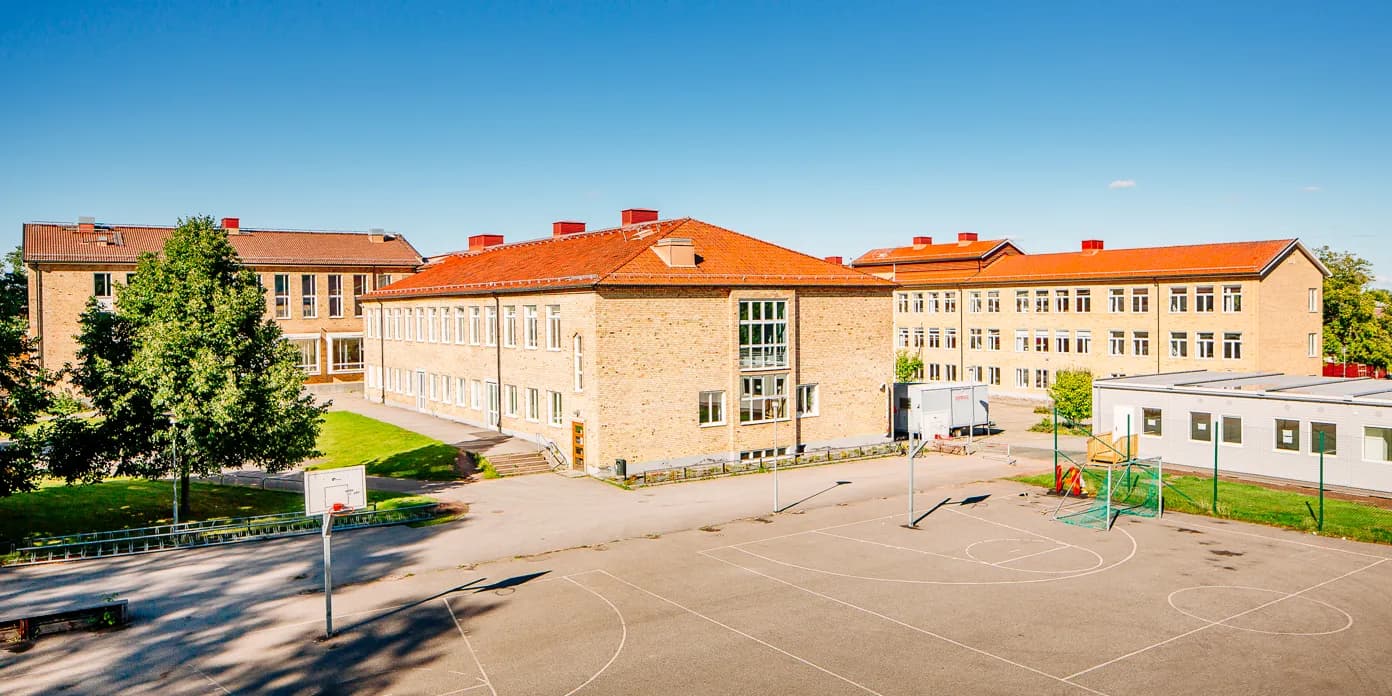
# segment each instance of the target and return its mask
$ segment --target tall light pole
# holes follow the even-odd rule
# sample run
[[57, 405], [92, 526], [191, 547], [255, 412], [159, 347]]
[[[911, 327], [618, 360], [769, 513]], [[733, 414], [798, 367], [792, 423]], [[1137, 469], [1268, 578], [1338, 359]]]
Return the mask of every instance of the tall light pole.
[[177, 451], [178, 421], [177, 417], [170, 413], [169, 418], [171, 429], [171, 443], [173, 466], [173, 524], [176, 528], [179, 523], [179, 490], [180, 482]]

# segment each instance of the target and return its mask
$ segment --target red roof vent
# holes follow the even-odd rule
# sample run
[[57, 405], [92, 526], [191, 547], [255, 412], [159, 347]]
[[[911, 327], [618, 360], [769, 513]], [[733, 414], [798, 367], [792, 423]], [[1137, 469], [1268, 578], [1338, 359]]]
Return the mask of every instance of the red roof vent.
[[1081, 249], [1084, 251], [1090, 251], [1094, 252], [1103, 250], [1104, 246], [1103, 240], [1091, 239], [1087, 240], [1083, 240], [1081, 244]]
[[826, 262], [837, 265], [844, 265], [843, 256], [828, 256], [824, 258]]
[[957, 236], [959, 242], [974, 242], [979, 240], [979, 235], [974, 232], [959, 232]]
[[586, 231], [586, 223], [574, 221], [557, 221], [553, 223], [553, 237], [558, 237], [570, 234], [580, 233]]
[[621, 212], [621, 225], [626, 226], [654, 221], [658, 220], [658, 211], [653, 209], [626, 209]]
[[931, 236], [914, 236], [913, 239], [913, 244], [916, 246], [921, 246], [932, 245], [933, 241]]
[[239, 218], [233, 217], [224, 217], [221, 221], [221, 227], [229, 233], [234, 234], [240, 233], [240, 222]]
[[78, 233], [91, 234], [95, 232], [95, 218], [90, 216], [80, 216], [78, 219]]
[[478, 235], [473, 235], [468, 238], [470, 251], [482, 249], [504, 244], [504, 236], [493, 234], [480, 234]]

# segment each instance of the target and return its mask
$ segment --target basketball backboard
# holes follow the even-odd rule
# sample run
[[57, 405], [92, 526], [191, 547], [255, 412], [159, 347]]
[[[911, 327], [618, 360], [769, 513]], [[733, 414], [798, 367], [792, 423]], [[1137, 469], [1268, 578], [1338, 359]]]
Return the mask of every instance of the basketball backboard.
[[338, 511], [366, 508], [367, 503], [365, 466], [358, 466], [304, 472], [305, 515], [314, 515], [335, 509], [336, 504], [342, 506]]

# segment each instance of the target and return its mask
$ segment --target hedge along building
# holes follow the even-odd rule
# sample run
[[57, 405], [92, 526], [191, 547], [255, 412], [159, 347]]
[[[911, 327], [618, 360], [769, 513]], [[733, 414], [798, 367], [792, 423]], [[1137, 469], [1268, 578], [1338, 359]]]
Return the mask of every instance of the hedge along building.
[[1294, 374], [1318, 374], [1322, 364], [1322, 283], [1327, 271], [1296, 239], [1106, 250], [1101, 240], [1085, 240], [1078, 252], [1027, 255], [1005, 240], [980, 241], [974, 233], [961, 233], [955, 242], [934, 244], [931, 237], [917, 237], [912, 246], [870, 250], [851, 265], [899, 283], [894, 309], [895, 347], [922, 356], [926, 380], [979, 380], [994, 386], [997, 393], [1042, 399], [1059, 370], [1086, 369], [1100, 377], [1199, 369], [1226, 371], [1279, 371]]
[[594, 472], [623, 458], [633, 472], [710, 458], [757, 457], [802, 446], [867, 443], [885, 439], [887, 396], [881, 386], [892, 379], [890, 299], [893, 283], [690, 218], [659, 220], [656, 210], [623, 210], [621, 227], [586, 233], [584, 222], [556, 222], [550, 238], [507, 244], [497, 234], [470, 237], [470, 247], [368, 296], [366, 398], [488, 427], [543, 444], [553, 444], [569, 467]]
[[[361, 381], [362, 377], [362, 294], [414, 272], [423, 259], [403, 236], [381, 232], [322, 232], [241, 228], [239, 218], [222, 218], [221, 226], [242, 262], [256, 272], [266, 292], [266, 312], [301, 353], [301, 366], [309, 383]], [[55, 370], [75, 360], [79, 317], [91, 297], [104, 307], [114, 307], [116, 285], [128, 282], [142, 253], [160, 253], [175, 227], [163, 226], [102, 224], [89, 217], [74, 223], [29, 222], [23, 226], [23, 259], [29, 271], [29, 328], [39, 341], [42, 366]]]

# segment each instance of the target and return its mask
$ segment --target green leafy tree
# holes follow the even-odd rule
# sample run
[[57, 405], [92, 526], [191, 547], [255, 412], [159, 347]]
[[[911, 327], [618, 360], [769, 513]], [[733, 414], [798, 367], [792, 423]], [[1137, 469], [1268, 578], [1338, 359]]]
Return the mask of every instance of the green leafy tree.
[[1049, 394], [1053, 401], [1059, 417], [1070, 427], [1092, 419], [1092, 393], [1093, 375], [1087, 370], [1062, 370], [1055, 373], [1055, 378], [1049, 389]]
[[921, 378], [923, 363], [922, 358], [906, 351], [899, 351], [896, 356], [895, 368], [896, 382], [914, 382]]
[[277, 472], [318, 454], [314, 447], [325, 409], [303, 391], [297, 352], [282, 340], [279, 327], [265, 316], [265, 297], [254, 273], [242, 266], [225, 235], [207, 215], [183, 220], [165, 244], [163, 255], [142, 254], [132, 282], [118, 289], [115, 311], [104, 312], [91, 302], [81, 318], [78, 364], [70, 369], [71, 379], [91, 401], [99, 417], [78, 425], [69, 421], [52, 435], [79, 457], [100, 457], [116, 473], [154, 478], [172, 474], [181, 478], [181, 499], [188, 508], [189, 477], [249, 464]]
[[1385, 306], [1386, 291], [1368, 289], [1374, 277], [1371, 262], [1355, 254], [1337, 251], [1325, 246], [1315, 250], [1316, 255], [1332, 273], [1323, 283], [1323, 335], [1326, 354], [1340, 361], [1356, 362], [1386, 367], [1392, 362], [1392, 318], [1380, 309], [1380, 302]]

